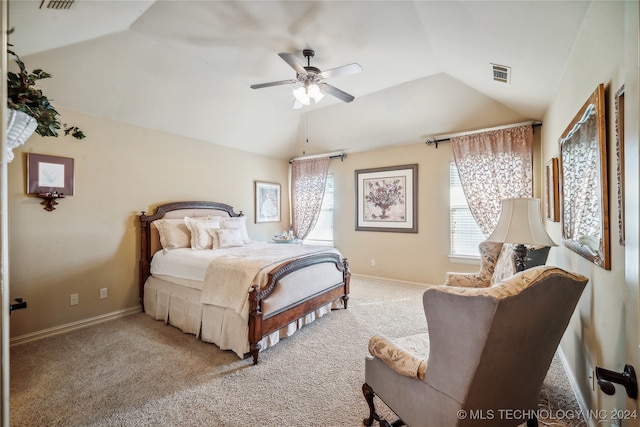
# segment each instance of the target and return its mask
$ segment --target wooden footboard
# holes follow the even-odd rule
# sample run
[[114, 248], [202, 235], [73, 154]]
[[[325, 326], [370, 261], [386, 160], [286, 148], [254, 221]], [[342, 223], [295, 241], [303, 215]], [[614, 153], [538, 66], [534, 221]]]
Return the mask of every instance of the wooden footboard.
[[[249, 320], [249, 333], [250, 351], [253, 358], [253, 363], [257, 365], [260, 348], [260, 342], [262, 338], [280, 329], [323, 306], [341, 298], [346, 310], [349, 297], [350, 273], [347, 260], [334, 253], [319, 253], [285, 263], [275, 268], [270, 272], [267, 284], [261, 289], [254, 285], [249, 294], [250, 309]], [[282, 279], [295, 272], [322, 263], [332, 264], [341, 274], [342, 280], [328, 286], [317, 292], [288, 305], [269, 312], [263, 312], [263, 305], [267, 300], [278, 288]]]

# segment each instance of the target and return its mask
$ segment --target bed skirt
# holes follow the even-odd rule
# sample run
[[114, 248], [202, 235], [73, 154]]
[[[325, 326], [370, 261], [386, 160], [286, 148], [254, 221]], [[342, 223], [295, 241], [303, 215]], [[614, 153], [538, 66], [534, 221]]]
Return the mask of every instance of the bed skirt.
[[[144, 304], [145, 312], [156, 320], [161, 320], [183, 331], [194, 335], [205, 342], [216, 344], [221, 350], [230, 350], [237, 354], [242, 359], [250, 351], [248, 336], [248, 321], [231, 309], [213, 305], [201, 304], [200, 299], [201, 291], [162, 280], [152, 276], [147, 279], [144, 291]], [[333, 302], [325, 305], [281, 329], [264, 337], [260, 342], [261, 346], [261, 351], [278, 343], [282, 339], [290, 336], [303, 326], [328, 313], [333, 309], [344, 308], [343, 302], [340, 298]]]

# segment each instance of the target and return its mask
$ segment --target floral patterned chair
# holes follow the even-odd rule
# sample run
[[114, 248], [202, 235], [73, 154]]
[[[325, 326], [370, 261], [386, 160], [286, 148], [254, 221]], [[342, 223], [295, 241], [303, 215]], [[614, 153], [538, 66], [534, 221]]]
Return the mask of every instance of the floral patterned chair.
[[[362, 389], [370, 410], [369, 417], [362, 421], [366, 427], [378, 420], [381, 426], [442, 427], [482, 426], [503, 427], [518, 426], [526, 421], [528, 426], [538, 426], [536, 415], [542, 384], [559, 343], [587, 281], [586, 277], [548, 266], [537, 266], [521, 272], [488, 287], [432, 286], [423, 293], [423, 302], [429, 333], [395, 339], [377, 335], [369, 340], [369, 354], [365, 359], [365, 382]], [[400, 418], [391, 424], [380, 417], [375, 408], [375, 395]]]
[[[487, 287], [499, 282], [515, 274], [516, 270], [514, 256], [513, 245], [499, 242], [484, 241], [479, 244], [481, 263], [480, 271], [476, 273], [446, 273], [445, 285], [453, 286], [472, 287]], [[536, 248], [529, 248], [527, 254], [527, 268], [545, 264], [550, 247], [540, 247]]]

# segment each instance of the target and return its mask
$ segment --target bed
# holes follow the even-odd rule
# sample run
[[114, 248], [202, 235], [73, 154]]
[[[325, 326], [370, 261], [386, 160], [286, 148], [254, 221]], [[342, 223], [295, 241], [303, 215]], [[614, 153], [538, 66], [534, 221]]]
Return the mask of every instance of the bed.
[[249, 352], [255, 365], [261, 351], [276, 344], [279, 340], [294, 333], [301, 327], [338, 308], [346, 309], [349, 297], [350, 273], [347, 260], [334, 248], [279, 242], [257, 242], [250, 239], [246, 232], [246, 217], [231, 206], [223, 203], [203, 201], [183, 201], [158, 205], [152, 215], [142, 211], [139, 216], [140, 228], [139, 291], [143, 310], [152, 317], [170, 324], [207, 342], [213, 343], [224, 350], [231, 350], [242, 358]]

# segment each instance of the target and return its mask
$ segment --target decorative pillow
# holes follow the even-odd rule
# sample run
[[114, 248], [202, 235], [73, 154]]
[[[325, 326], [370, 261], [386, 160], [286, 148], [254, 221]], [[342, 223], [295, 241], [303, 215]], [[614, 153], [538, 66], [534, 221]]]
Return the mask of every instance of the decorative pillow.
[[222, 219], [221, 228], [226, 229], [236, 229], [240, 231], [242, 240], [244, 244], [251, 243], [252, 240], [249, 238], [246, 226], [246, 216], [240, 216], [238, 217], [234, 217], [226, 218]]
[[161, 219], [153, 222], [153, 225], [158, 229], [161, 244], [164, 250], [165, 249], [186, 248], [191, 246], [191, 234], [189, 230], [182, 219]]
[[227, 229], [221, 228], [208, 231], [211, 234], [215, 234], [216, 238], [217, 248], [224, 248], [244, 246], [244, 244], [240, 230], [236, 229]]
[[191, 248], [195, 250], [210, 249], [213, 247], [213, 239], [209, 231], [220, 228], [220, 221], [216, 219], [200, 218], [195, 218], [185, 217], [183, 222], [184, 222], [191, 233]]

